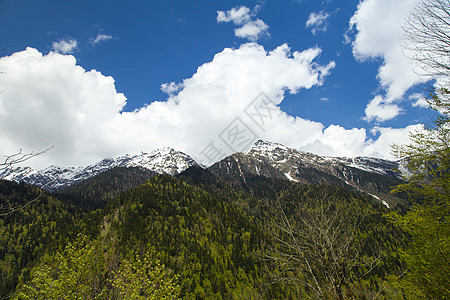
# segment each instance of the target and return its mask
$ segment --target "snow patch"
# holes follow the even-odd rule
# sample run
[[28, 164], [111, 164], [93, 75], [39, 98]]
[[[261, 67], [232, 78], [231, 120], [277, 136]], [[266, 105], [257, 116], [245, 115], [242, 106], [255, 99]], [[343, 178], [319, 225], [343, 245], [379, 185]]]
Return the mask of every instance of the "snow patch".
[[379, 200], [381, 199], [377, 196], [369, 193], [367, 193], [378, 200]]
[[383, 205], [384, 205], [388, 208], [390, 208], [388, 203], [384, 200], [381, 200], [378, 196], [368, 193], [368, 194], [376, 199], [381, 201]]
[[284, 173], [285, 175], [290, 181], [299, 182], [299, 181], [293, 178], [290, 174], [291, 173]]

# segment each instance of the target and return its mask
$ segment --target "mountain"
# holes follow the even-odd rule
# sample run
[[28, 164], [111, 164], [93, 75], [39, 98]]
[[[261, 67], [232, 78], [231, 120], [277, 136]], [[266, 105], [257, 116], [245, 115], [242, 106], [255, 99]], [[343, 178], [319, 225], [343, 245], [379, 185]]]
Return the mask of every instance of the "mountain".
[[377, 158], [365, 157], [333, 157], [321, 156], [306, 152], [296, 150], [277, 143], [259, 140], [245, 153], [235, 153], [210, 167], [209, 171], [218, 177], [235, 185], [252, 190], [252, 182], [259, 176], [288, 180], [305, 184], [331, 184], [337, 186], [348, 186], [371, 195], [387, 206], [396, 201], [389, 193], [392, 186], [401, 183], [401, 174], [397, 171], [400, 163]]
[[126, 155], [115, 159], [109, 158], [103, 160], [93, 165], [85, 167], [73, 167], [63, 168], [55, 166], [50, 166], [42, 170], [37, 171], [29, 167], [20, 167], [4, 170], [0, 175], [0, 179], [26, 183], [44, 188], [48, 190], [54, 190], [70, 186], [77, 183], [93, 177], [115, 167], [140, 167], [161, 174], [176, 175], [189, 167], [197, 164], [191, 157], [183, 153], [170, 148], [162, 148], [154, 151], [149, 154], [143, 153], [134, 156]]
[[[388, 206], [397, 200], [390, 195], [390, 187], [401, 183], [402, 174], [396, 170], [401, 169], [401, 165], [397, 162], [377, 158], [365, 157], [335, 157], [321, 156], [287, 147], [281, 144], [259, 140], [245, 153], [235, 153], [207, 168], [209, 181], [217, 179], [245, 189], [251, 192], [255, 184], [259, 187], [262, 177], [280, 180], [287, 180], [304, 184], [322, 184], [353, 188], [368, 194], [381, 201], [384, 205]], [[50, 190], [62, 189], [77, 184], [116, 167], [128, 168], [133, 167], [143, 168], [159, 174], [176, 175], [195, 165], [197, 170], [193, 173], [202, 172], [199, 165], [188, 155], [170, 148], [162, 148], [154, 151], [149, 154], [143, 153], [134, 156], [126, 155], [115, 159], [109, 158], [87, 167], [69, 168], [63, 168], [52, 166], [40, 171], [36, 171], [28, 167], [20, 167], [4, 171], [0, 175], [0, 179], [4, 179], [31, 184]], [[191, 174], [191, 178], [196, 177]]]

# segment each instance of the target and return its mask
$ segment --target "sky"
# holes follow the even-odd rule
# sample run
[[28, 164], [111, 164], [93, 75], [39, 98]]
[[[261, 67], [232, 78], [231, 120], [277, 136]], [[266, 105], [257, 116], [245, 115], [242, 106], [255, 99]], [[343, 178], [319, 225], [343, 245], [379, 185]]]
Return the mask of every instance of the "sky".
[[418, 0], [367, 0], [361, 1], [271, 0], [235, 1], [201, 0], [184, 1], [44, 0], [1, 0], [0, 5], [0, 154], [5, 157], [19, 151], [30, 152], [54, 148], [26, 162], [37, 169], [50, 165], [77, 166], [90, 164], [105, 158], [151, 151], [163, 147], [170, 147], [188, 154], [201, 163], [208, 165], [236, 151], [245, 151], [258, 139], [276, 142], [304, 151], [333, 156], [371, 156], [391, 159], [391, 143], [408, 143], [408, 132], [429, 121], [430, 111], [423, 99], [421, 85], [430, 80], [419, 76], [416, 68], [405, 56], [402, 26], [415, 6]]

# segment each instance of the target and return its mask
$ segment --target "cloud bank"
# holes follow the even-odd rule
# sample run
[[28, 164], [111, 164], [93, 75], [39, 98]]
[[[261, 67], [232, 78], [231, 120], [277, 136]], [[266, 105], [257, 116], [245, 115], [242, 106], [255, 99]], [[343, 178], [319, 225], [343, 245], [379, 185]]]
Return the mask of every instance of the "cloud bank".
[[[407, 131], [411, 128], [401, 129], [379, 128], [379, 138], [375, 141], [368, 139], [365, 129], [361, 128], [346, 129], [338, 125], [325, 126], [318, 122], [288, 115], [274, 105], [272, 117], [261, 128], [245, 111], [262, 91], [276, 106], [282, 102], [286, 92], [293, 94], [322, 84], [336, 64], [332, 61], [325, 65], [319, 65], [314, 61], [321, 52], [320, 48], [312, 48], [301, 52], [293, 51], [285, 44], [270, 51], [255, 43], [247, 43], [236, 49], [226, 48], [214, 56], [213, 60], [200, 66], [195, 74], [179, 83], [162, 84], [162, 88], [168, 95], [167, 100], [155, 102], [131, 112], [123, 111], [127, 98], [116, 90], [113, 77], [106, 76], [95, 70], [88, 71], [79, 66], [73, 56], [52, 52], [45, 55], [32, 47], [0, 59], [0, 67], [6, 74], [0, 77], [0, 133], [0, 155], [15, 154], [20, 148], [25, 151], [40, 150], [55, 146], [51, 151], [30, 161], [34, 167], [44, 167], [50, 164], [66, 165], [84, 165], [95, 162], [105, 157], [118, 156], [127, 153], [134, 154], [166, 146], [170, 146], [197, 157], [211, 141], [217, 141], [219, 136], [237, 117], [260, 138], [282, 143], [295, 148], [327, 155], [374, 155], [389, 158], [389, 142], [407, 140]], [[227, 155], [233, 152], [222, 144], [218, 144]]]
[[400, 105], [406, 92], [416, 84], [427, 81], [427, 78], [421, 77], [414, 72], [413, 67], [405, 55], [405, 50], [402, 46], [403, 31], [402, 26], [409, 15], [416, 5], [419, 0], [366, 0], [359, 3], [358, 8], [350, 21], [350, 28], [357, 31], [354, 41], [352, 43], [353, 53], [356, 59], [363, 61], [375, 59], [382, 59], [382, 64], [378, 71], [377, 77], [384, 92], [385, 93], [377, 95], [367, 104], [365, 120], [370, 121], [376, 121], [380, 122], [392, 119], [402, 112]]

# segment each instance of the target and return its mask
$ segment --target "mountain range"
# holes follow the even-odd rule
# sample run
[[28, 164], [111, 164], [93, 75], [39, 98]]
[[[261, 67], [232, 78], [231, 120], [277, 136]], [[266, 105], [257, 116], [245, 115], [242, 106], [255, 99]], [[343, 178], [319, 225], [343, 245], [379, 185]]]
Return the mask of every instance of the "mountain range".
[[398, 171], [401, 167], [400, 162], [368, 157], [335, 157], [321, 156], [287, 147], [281, 144], [259, 140], [245, 153], [237, 152], [208, 167], [199, 165], [188, 155], [170, 148], [158, 149], [149, 153], [142, 153], [138, 155], [127, 155], [116, 158], [108, 158], [87, 167], [73, 167], [63, 168], [55, 166], [50, 166], [42, 170], [35, 170], [29, 167], [18, 167], [4, 170], [0, 175], [0, 179], [26, 183], [38, 186], [51, 191], [63, 189], [85, 181], [117, 167], [132, 169], [141, 168], [156, 174], [168, 174], [173, 176], [186, 173], [189, 168], [200, 168], [219, 179], [250, 190], [252, 178], [260, 176], [295, 182], [303, 184], [330, 184], [343, 187], [347, 186], [366, 193], [379, 200], [388, 207], [395, 199], [389, 193], [390, 187], [401, 182], [402, 174]]
[[150, 153], [142, 153], [138, 155], [127, 155], [116, 158], [107, 158], [95, 164], [84, 167], [68, 167], [64, 168], [52, 165], [42, 170], [35, 170], [30, 167], [18, 167], [4, 170], [0, 175], [0, 179], [26, 183], [32, 185], [38, 186], [48, 190], [55, 190], [67, 187], [91, 178], [111, 169], [117, 167], [141, 167], [159, 174], [166, 174], [173, 175], [177, 174], [191, 166], [197, 163], [189, 156], [166, 146], [165, 148], [155, 150]]

